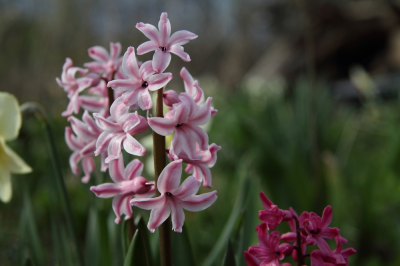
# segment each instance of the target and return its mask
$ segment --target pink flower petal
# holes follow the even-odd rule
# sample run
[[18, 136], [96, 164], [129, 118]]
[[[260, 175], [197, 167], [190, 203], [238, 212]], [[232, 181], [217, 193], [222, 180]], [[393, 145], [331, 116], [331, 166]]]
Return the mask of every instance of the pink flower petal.
[[119, 121], [120, 125], [123, 130], [123, 131], [128, 132], [137, 126], [138, 126], [141, 121], [141, 118], [136, 111], [135, 113], [127, 113], [119, 117]]
[[209, 168], [203, 165], [197, 165], [199, 166], [195, 166], [199, 171], [202, 175], [201, 181], [202, 179], [203, 181], [203, 186], [208, 188], [212, 188], [212, 177], [211, 172]]
[[177, 31], [172, 34], [168, 41], [168, 45], [167, 46], [169, 47], [173, 45], [183, 45], [187, 43], [191, 40], [196, 39], [198, 36], [195, 34], [189, 31], [185, 30], [179, 30], [181, 31]]
[[78, 150], [82, 148], [83, 144], [82, 142], [78, 141], [78, 139], [73, 135], [72, 130], [70, 127], [66, 127], [65, 130], [65, 139], [68, 146], [72, 151]]
[[134, 206], [138, 207], [142, 209], [149, 210], [162, 207], [166, 201], [165, 196], [160, 196], [156, 198], [135, 198], [130, 201], [130, 204]]
[[286, 242], [293, 242], [297, 240], [297, 234], [294, 232], [287, 232], [289, 233], [282, 234], [281, 239]]
[[100, 134], [96, 142], [96, 145], [95, 156], [97, 156], [104, 152], [106, 152], [109, 144], [111, 140], [116, 134], [117, 133], [112, 133], [105, 131], [104, 132]]
[[163, 100], [164, 104], [170, 107], [172, 107], [173, 104], [180, 102], [179, 97], [178, 99], [178, 94], [173, 90], [169, 90], [163, 93]]
[[121, 145], [122, 141], [126, 138], [126, 134], [120, 133], [118, 133], [112, 138], [108, 146], [108, 156], [105, 161], [107, 163], [108, 163], [112, 160], [114, 160], [118, 158], [121, 152]]
[[138, 96], [138, 101], [139, 107], [143, 110], [148, 110], [152, 109], [153, 105], [152, 99], [150, 94], [147, 88], [146, 89], [140, 90]]
[[85, 176], [81, 179], [82, 183], [88, 183], [90, 179], [91, 175], [91, 174], [95, 169], [95, 163], [92, 156], [88, 156], [88, 157], [83, 158], [82, 163], [83, 170], [85, 174]]
[[159, 46], [157, 42], [152, 41], [148, 41], [144, 43], [143, 43], [137, 47], [137, 51], [138, 55], [141, 55], [147, 53], [151, 51], [153, 51], [159, 48]]
[[170, 163], [164, 168], [159, 177], [157, 183], [157, 188], [161, 194], [174, 191], [179, 187], [181, 177], [182, 169], [182, 160], [177, 160]]
[[149, 76], [153, 75], [155, 72], [152, 66], [152, 61], [150, 60], [145, 62], [141, 65], [141, 66], [139, 70], [139, 74], [142, 79], [148, 81]]
[[124, 176], [124, 163], [122, 154], [120, 154], [119, 158], [115, 160], [110, 161], [109, 164], [109, 174], [112, 180], [116, 183], [120, 183], [124, 181], [125, 181]]
[[[123, 142], [123, 146], [126, 152], [127, 152], [133, 155], [139, 156], [143, 156], [146, 152], [146, 150], [137, 140], [127, 133], [126, 132], [126, 137], [124, 141]], [[111, 143], [110, 144], [111, 146]]]
[[147, 79], [148, 85], [148, 89], [152, 91], [154, 91], [166, 86], [166, 85], [173, 77], [174, 76], [170, 73], [160, 73], [162, 74], [158, 74], [148, 77]]
[[167, 52], [164, 52], [159, 49], [157, 50], [156, 50], [153, 56], [153, 62], [152, 60], [153, 68], [156, 73], [162, 73], [167, 68], [170, 63], [171, 59], [171, 54]]
[[92, 61], [94, 62], [90, 62], [84, 63], [84, 67], [94, 72], [100, 73], [105, 71], [106, 70], [104, 66], [104, 63], [101, 63], [97, 61]]
[[174, 197], [179, 198], [179, 200], [185, 201], [188, 197], [189, 198], [197, 193], [201, 185], [201, 182], [197, 181], [193, 176], [189, 176], [189, 177], [185, 179], [183, 183], [179, 186], [179, 188], [174, 191], [171, 191]]
[[143, 163], [141, 162], [137, 159], [135, 159], [128, 164], [125, 169], [124, 175], [127, 180], [131, 180], [135, 177], [140, 176], [143, 170]]
[[97, 197], [104, 198], [108, 198], [113, 197], [120, 193], [121, 193], [122, 189], [121, 185], [116, 184], [112, 183], [106, 183], [99, 185], [90, 187], [90, 190], [95, 193]]
[[[159, 33], [157, 29], [157, 28], [150, 24], [140, 22], [136, 24], [136, 28], [140, 30], [144, 35], [152, 41], [156, 43], [159, 43]], [[138, 52], [138, 55], [144, 54]]]
[[267, 198], [264, 192], [260, 192], [260, 198], [263, 205], [266, 210], [267, 210], [271, 209], [274, 204]]
[[129, 200], [133, 197], [133, 193], [126, 193], [128, 194], [124, 194], [116, 195], [113, 200], [112, 205], [115, 215], [116, 213], [117, 218], [115, 219], [115, 223], [118, 224], [120, 223], [122, 214], [125, 214], [125, 220], [130, 219], [132, 216], [132, 211]]
[[211, 117], [211, 102], [212, 98], [210, 96], [206, 101], [206, 103], [194, 114], [189, 119], [191, 124], [196, 125], [203, 125], [207, 123]]
[[193, 86], [194, 80], [190, 73], [189, 73], [185, 67], [183, 67], [180, 72], [180, 75], [181, 77], [184, 81], [185, 90], [188, 95], [193, 96], [195, 93]]
[[211, 191], [213, 192], [206, 193], [199, 195], [192, 196], [190, 199], [183, 201], [180, 203], [183, 208], [189, 211], [195, 212], [203, 210], [207, 208], [213, 204], [217, 199], [217, 191]]
[[187, 123], [189, 118], [190, 110], [189, 106], [185, 104], [180, 104], [178, 107], [174, 108], [174, 118], [176, 125], [186, 124]]
[[259, 260], [248, 252], [249, 251], [245, 251], [244, 254], [245, 259], [248, 266], [259, 266], [260, 264]]
[[140, 87], [141, 85], [137, 80], [127, 79], [116, 79], [107, 83], [107, 87], [112, 87], [113, 89], [120, 88], [125, 88], [134, 89]]
[[178, 200], [172, 198], [169, 202], [170, 204], [171, 211], [172, 229], [176, 232], [181, 233], [182, 231], [182, 227], [184, 223], [185, 219], [185, 216], [183, 210], [178, 201]]
[[209, 147], [208, 146], [209, 139], [207, 134], [204, 129], [203, 129], [198, 126], [194, 126], [190, 124], [185, 124], [185, 125], [184, 129], [187, 134], [191, 134], [196, 140], [199, 145], [200, 150], [204, 150], [202, 151], [208, 150]]
[[121, 44], [119, 42], [115, 43], [110, 42], [110, 59], [115, 61], [116, 59], [117, 61], [119, 54], [120, 56], [121, 48]]
[[87, 141], [88, 140], [92, 140], [92, 139], [97, 137], [96, 134], [93, 133], [89, 131], [89, 128], [87, 124], [86, 124], [74, 117], [70, 116], [68, 119], [68, 120], [71, 124], [71, 126], [74, 132], [82, 139]]
[[134, 49], [135, 48], [130, 46], [125, 53], [123, 59], [122, 65], [122, 69], [125, 75], [131, 79], [134, 80], [138, 80], [141, 78], [139, 74], [139, 70], [137, 62], [135, 53]]
[[96, 149], [96, 139], [94, 139], [86, 144], [80, 151], [81, 156], [84, 157], [89, 156], [93, 156]]
[[115, 121], [120, 122], [120, 117], [126, 114], [129, 110], [129, 106], [128, 106], [123, 103], [124, 99], [123, 97], [119, 97], [113, 102], [110, 108], [110, 113], [112, 117]]
[[[182, 130], [181, 128], [177, 128], [174, 135], [173, 139], [176, 139], [173, 144], [174, 144], [173, 148], [177, 155], [179, 154], [177, 150], [176, 151], [176, 146], [180, 146], [183, 150], [191, 160], [199, 160], [203, 157], [202, 156], [197, 154], [196, 151], [196, 145], [195, 139], [191, 131], [186, 128], [188, 127], [182, 127]], [[171, 146], [172, 148], [172, 144], [171, 142]]]
[[76, 175], [79, 173], [79, 169], [78, 164], [81, 159], [80, 153], [78, 151], [74, 151], [76, 152], [72, 153], [69, 159], [69, 161], [70, 167], [72, 172]]
[[190, 62], [191, 60], [190, 55], [185, 52], [183, 47], [179, 45], [173, 45], [167, 50], [171, 53], [173, 53], [178, 56], [184, 61], [186, 62]]
[[148, 120], [148, 124], [152, 129], [154, 131], [158, 134], [163, 136], [167, 136], [172, 134], [175, 130], [175, 121], [173, 120], [157, 117], [153, 117], [155, 118], [149, 118]]
[[107, 51], [104, 47], [99, 46], [95, 46], [88, 49], [88, 53], [91, 58], [97, 61], [106, 62], [108, 61], [109, 55]]
[[166, 47], [171, 33], [171, 25], [166, 12], [163, 12], [160, 17], [159, 24], [158, 22], [159, 34], [159, 42], [161, 46]]
[[132, 106], [138, 102], [138, 96], [142, 89], [141, 87], [137, 87], [129, 92], [124, 93], [121, 97], [124, 98], [124, 104], [126, 104], [128, 106]]
[[119, 131], [120, 129], [119, 125], [115, 122], [111, 121], [110, 120], [105, 118], [99, 114], [97, 113], [93, 113], [93, 115], [96, 121], [97, 126], [104, 130], [108, 131], [113, 132]]
[[328, 206], [324, 209], [321, 222], [321, 229], [327, 228], [331, 222], [332, 220], [332, 207], [330, 206]]
[[150, 231], [153, 232], [155, 231], [155, 228], [159, 227], [169, 216], [171, 211], [170, 204], [168, 204], [168, 198], [163, 197], [165, 198], [164, 199], [161, 205], [161, 206], [155, 208], [151, 210], [149, 221], [147, 226]]
[[194, 98], [193, 98], [196, 103], [198, 104], [202, 104], [204, 101], [204, 93], [203, 91], [198, 84], [198, 83], [197, 79], [193, 84], [193, 86], [196, 90], [196, 92]]

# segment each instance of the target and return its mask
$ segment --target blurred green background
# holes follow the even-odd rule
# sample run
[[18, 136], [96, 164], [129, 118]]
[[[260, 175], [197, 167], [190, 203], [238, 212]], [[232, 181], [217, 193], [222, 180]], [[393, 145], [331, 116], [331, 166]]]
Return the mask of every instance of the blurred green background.
[[[179, 76], [179, 71], [184, 65], [197, 80], [207, 95], [213, 97], [213, 106], [220, 111], [209, 125], [210, 142], [222, 146], [217, 163], [212, 169], [214, 189], [218, 190], [218, 200], [210, 209], [197, 213], [186, 212], [185, 234], [177, 236], [173, 233], [175, 265], [186, 265], [176, 259], [185, 256], [187, 236], [191, 244], [193, 265], [221, 265], [227, 240], [231, 238], [238, 265], [245, 265], [242, 253], [251, 245], [257, 244], [255, 227], [259, 222], [257, 215], [262, 208], [258, 193], [263, 190], [270, 199], [282, 209], [293, 207], [297, 212], [312, 211], [320, 215], [327, 204], [333, 206], [333, 220], [331, 226], [340, 228], [342, 234], [357, 251], [350, 261], [350, 265], [400, 265], [400, 100], [398, 96], [400, 85], [400, 4], [396, 1], [313, 1], [307, 0], [195, 1], [171, 0], [167, 1], [17, 0], [0, 0], [0, 90], [14, 93], [21, 103], [34, 100], [44, 106], [52, 129], [70, 201], [76, 233], [86, 265], [123, 265], [122, 225], [115, 225], [110, 200], [96, 198], [88, 187], [110, 180], [97, 169], [89, 184], [82, 184], [70, 171], [68, 160], [71, 153], [64, 141], [64, 128], [69, 124], [61, 115], [69, 100], [54, 79], [60, 76], [65, 57], [70, 57], [78, 67], [91, 60], [87, 55], [87, 48], [98, 44], [108, 49], [109, 42], [121, 42], [124, 51], [129, 46], [136, 47], [147, 39], [134, 27], [138, 21], [157, 25], [161, 11], [167, 11], [174, 31], [184, 29], [197, 33], [200, 37], [184, 46], [193, 60], [186, 64], [175, 56], [168, 70], [175, 75], [167, 89], [183, 90], [183, 83]], [[27, 265], [27, 257], [36, 265], [75, 265], [73, 244], [67, 228], [43, 127], [33, 116], [25, 116], [18, 140], [8, 143], [35, 170], [30, 175], [13, 175], [13, 200], [7, 204], [0, 204], [0, 265]], [[153, 253], [157, 253], [157, 234], [149, 237]], [[148, 213], [134, 207], [134, 214], [142, 214], [147, 224]], [[143, 177], [153, 180], [153, 176], [147, 165]], [[143, 61], [151, 59], [151, 53], [138, 57]], [[148, 131], [137, 138], [144, 141]], [[289, 229], [283, 225], [279, 229], [282, 233]]]

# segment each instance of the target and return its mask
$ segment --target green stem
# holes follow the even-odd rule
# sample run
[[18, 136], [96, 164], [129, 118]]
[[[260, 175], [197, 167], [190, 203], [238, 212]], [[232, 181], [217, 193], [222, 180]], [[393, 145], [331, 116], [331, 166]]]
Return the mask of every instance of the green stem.
[[[171, 238], [170, 233], [171, 229], [170, 222], [170, 217], [159, 227], [159, 236], [160, 258], [161, 266], [172, 266]], [[166, 165], [165, 139], [165, 137], [160, 135], [153, 131], [153, 140], [154, 160], [155, 176], [155, 180], [156, 196], [160, 195], [156, 187], [158, 178], [162, 171]], [[156, 117], [163, 117], [163, 87], [157, 91]]]
[[48, 120], [45, 115], [43, 107], [36, 103], [28, 102], [21, 105], [21, 111], [26, 114], [29, 113], [33, 113], [35, 116], [41, 123], [45, 132], [47, 144], [51, 161], [57, 178], [53, 178], [55, 181], [55, 186], [56, 186], [61, 203], [64, 214], [68, 232], [75, 247], [74, 248], [76, 253], [77, 259], [76, 258], [77, 265], [82, 265], [83, 258], [81, 253], [81, 249], [74, 229], [73, 222], [72, 213], [69, 199], [65, 184], [64, 179], [58, 159], [58, 155], [51, 128]]
[[301, 242], [301, 234], [300, 230], [299, 221], [297, 217], [295, 216], [293, 216], [294, 221], [295, 219], [296, 229], [296, 241], [297, 245], [296, 247], [298, 262], [298, 266], [300, 266], [304, 265], [304, 257], [302, 253]]

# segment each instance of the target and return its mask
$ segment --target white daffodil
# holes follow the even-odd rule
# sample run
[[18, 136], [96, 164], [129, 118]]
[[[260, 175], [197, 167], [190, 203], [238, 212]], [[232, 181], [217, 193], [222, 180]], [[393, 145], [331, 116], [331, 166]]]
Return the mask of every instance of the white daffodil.
[[17, 99], [11, 94], [4, 92], [0, 92], [0, 200], [4, 202], [9, 202], [12, 196], [11, 173], [18, 174], [30, 173], [32, 170], [15, 152], [6, 145], [6, 141], [13, 140], [17, 138], [21, 125], [21, 113]]

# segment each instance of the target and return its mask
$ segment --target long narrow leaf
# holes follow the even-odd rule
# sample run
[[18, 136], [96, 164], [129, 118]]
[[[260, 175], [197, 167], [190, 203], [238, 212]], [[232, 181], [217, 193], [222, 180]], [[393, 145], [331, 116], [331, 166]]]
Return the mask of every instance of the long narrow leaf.
[[222, 264], [222, 266], [236, 266], [236, 263], [233, 248], [230, 240], [228, 238], [227, 248], [225, 253], [224, 260]]
[[176, 265], [191, 265], [195, 266], [196, 265], [195, 260], [193, 256], [192, 246], [191, 245], [188, 234], [188, 231], [185, 225], [183, 225], [182, 232], [183, 233], [172, 233], [172, 254], [173, 264]]

